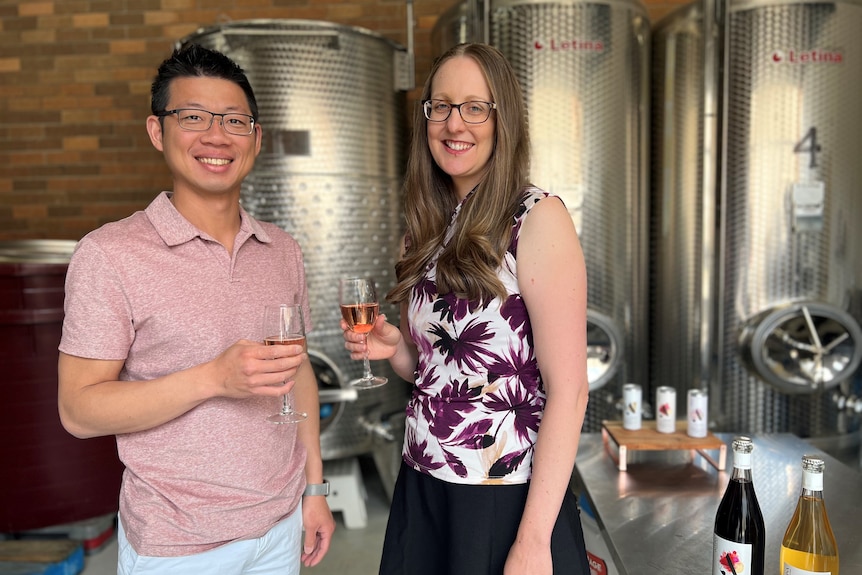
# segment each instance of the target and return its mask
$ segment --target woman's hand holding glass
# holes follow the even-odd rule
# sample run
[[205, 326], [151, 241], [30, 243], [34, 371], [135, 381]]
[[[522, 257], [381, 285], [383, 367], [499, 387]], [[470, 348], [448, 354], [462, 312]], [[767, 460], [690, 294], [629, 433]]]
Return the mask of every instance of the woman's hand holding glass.
[[373, 360], [388, 359], [395, 354], [400, 337], [400, 332], [398, 328], [387, 322], [385, 315], [379, 315], [375, 321], [372, 330], [364, 334], [352, 331], [348, 323], [342, 319], [340, 326], [344, 333], [345, 347], [349, 352], [351, 360], [363, 360], [367, 356]]
[[341, 279], [339, 300], [342, 317], [342, 327], [346, 326], [349, 331], [361, 336], [365, 348], [363, 356], [364, 364], [364, 372], [363, 376], [350, 382], [352, 386], [362, 389], [368, 389], [387, 384], [388, 378], [373, 375], [370, 367], [367, 340], [368, 333], [374, 328], [379, 312], [379, 304], [373, 280], [362, 278]]
[[[399, 328], [388, 322], [385, 315], [378, 315], [371, 330], [364, 334], [352, 331], [348, 323], [343, 318], [340, 325], [345, 342], [345, 349], [349, 350], [351, 360], [363, 360], [367, 357], [374, 360], [382, 360], [387, 359], [392, 360], [397, 353], [402, 342], [402, 335]], [[413, 367], [405, 368], [407, 372], [412, 372]], [[392, 367], [403, 377], [395, 365]]]

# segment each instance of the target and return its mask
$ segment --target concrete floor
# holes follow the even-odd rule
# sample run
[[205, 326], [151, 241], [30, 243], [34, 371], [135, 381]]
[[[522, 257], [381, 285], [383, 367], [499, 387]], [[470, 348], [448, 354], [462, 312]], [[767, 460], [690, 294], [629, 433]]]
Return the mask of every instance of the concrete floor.
[[[301, 575], [374, 575], [378, 573], [379, 563], [388, 513], [389, 499], [372, 461], [363, 457], [359, 459], [366, 494], [367, 527], [355, 529], [347, 529], [341, 512], [334, 512], [337, 526], [329, 552], [317, 567], [301, 569]], [[117, 545], [115, 538], [99, 550], [87, 556], [85, 560], [85, 567], [81, 575], [116, 575]]]

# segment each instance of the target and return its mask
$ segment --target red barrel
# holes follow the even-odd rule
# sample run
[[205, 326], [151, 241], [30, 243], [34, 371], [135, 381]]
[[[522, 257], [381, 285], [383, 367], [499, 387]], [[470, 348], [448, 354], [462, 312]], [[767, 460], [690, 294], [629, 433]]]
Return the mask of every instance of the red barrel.
[[9, 533], [67, 524], [116, 512], [123, 467], [118, 458], [114, 436], [83, 440], [74, 438], [61, 427], [57, 407], [57, 358], [62, 326], [65, 275], [75, 242], [60, 240], [25, 240], [0, 243], [0, 400], [0, 519], [0, 532]]

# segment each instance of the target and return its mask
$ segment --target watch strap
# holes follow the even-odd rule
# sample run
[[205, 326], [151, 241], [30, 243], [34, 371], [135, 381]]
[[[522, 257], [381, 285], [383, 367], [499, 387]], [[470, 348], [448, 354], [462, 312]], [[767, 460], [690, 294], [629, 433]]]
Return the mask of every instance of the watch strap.
[[304, 491], [303, 496], [328, 496], [330, 493], [330, 485], [328, 481], [324, 479], [323, 483], [319, 484], [307, 484]]

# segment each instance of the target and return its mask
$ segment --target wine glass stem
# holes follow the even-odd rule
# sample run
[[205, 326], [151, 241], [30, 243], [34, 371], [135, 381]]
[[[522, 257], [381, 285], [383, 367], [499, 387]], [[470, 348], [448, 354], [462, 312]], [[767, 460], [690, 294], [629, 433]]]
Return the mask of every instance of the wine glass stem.
[[283, 415], [291, 413], [293, 411], [291, 403], [289, 397], [289, 393], [282, 396], [282, 413]]
[[367, 333], [364, 338], [366, 344], [364, 356], [364, 379], [371, 379], [373, 376], [371, 371], [369, 357], [369, 353], [367, 345]]

